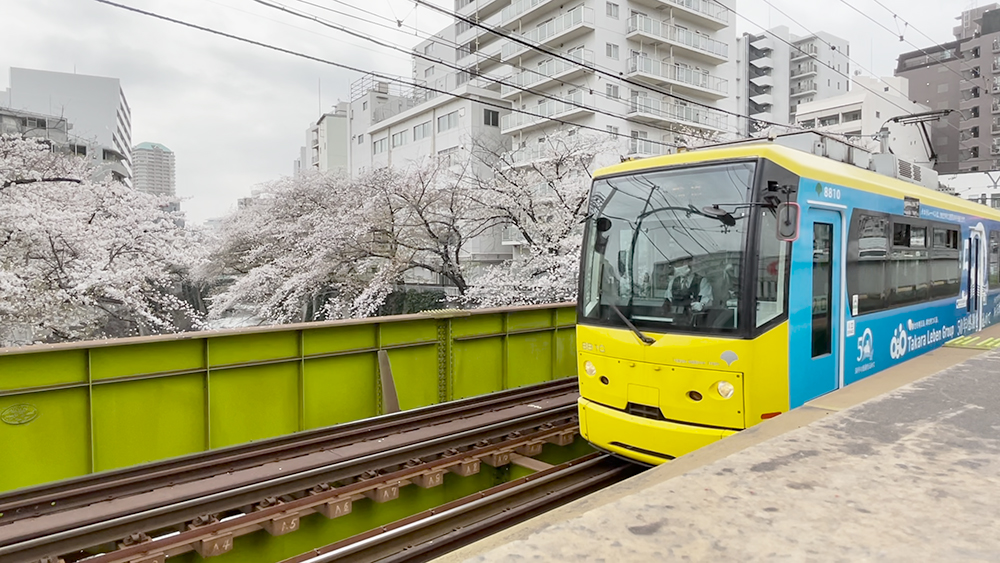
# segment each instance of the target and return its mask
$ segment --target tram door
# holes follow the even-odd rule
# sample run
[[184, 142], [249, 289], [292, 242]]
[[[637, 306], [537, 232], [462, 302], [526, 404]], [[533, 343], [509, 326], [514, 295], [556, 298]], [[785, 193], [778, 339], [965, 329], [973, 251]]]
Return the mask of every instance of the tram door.
[[979, 225], [971, 230], [967, 255], [968, 266], [967, 275], [968, 296], [966, 306], [971, 319], [971, 324], [967, 333], [982, 330], [982, 313], [984, 305], [985, 293], [983, 271], [985, 247], [984, 242], [985, 234]]
[[840, 212], [812, 209], [808, 212], [808, 222], [804, 226], [811, 230], [802, 233], [803, 238], [811, 235], [813, 248], [812, 256], [811, 343], [807, 389], [803, 389], [809, 399], [839, 389], [840, 376], [839, 371], [843, 300], [841, 286], [841, 253], [842, 237]]

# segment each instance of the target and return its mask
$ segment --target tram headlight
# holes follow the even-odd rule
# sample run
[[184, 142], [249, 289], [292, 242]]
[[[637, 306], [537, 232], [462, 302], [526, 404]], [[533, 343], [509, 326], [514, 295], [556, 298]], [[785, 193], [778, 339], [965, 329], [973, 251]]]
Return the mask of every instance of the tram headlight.
[[595, 366], [591, 361], [587, 360], [584, 364], [584, 368], [587, 375], [592, 376], [596, 375], [597, 371]]
[[719, 394], [723, 399], [727, 399], [731, 398], [735, 391], [735, 387], [730, 383], [726, 381], [722, 381], [717, 384], [717, 390]]

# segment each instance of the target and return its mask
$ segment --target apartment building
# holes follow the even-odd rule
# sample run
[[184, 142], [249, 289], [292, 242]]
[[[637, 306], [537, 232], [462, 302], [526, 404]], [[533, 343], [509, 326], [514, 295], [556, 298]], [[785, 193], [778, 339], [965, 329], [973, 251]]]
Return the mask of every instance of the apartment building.
[[[737, 121], [719, 110], [736, 110], [731, 91], [736, 78], [734, 17], [729, 9], [735, 0], [586, 0], [569, 4], [545, 0], [456, 0], [455, 10], [464, 18], [483, 23], [486, 29], [460, 20], [414, 50], [437, 61], [414, 57], [413, 80], [436, 90], [458, 92], [529, 113], [477, 106], [468, 100], [441, 99], [440, 93], [421, 90], [406, 92], [390, 83], [369, 80], [352, 86], [351, 173], [373, 166], [395, 165], [420, 155], [451, 150], [460, 145], [459, 139], [496, 135], [519, 164], [532, 160], [550, 132], [573, 127], [557, 120], [610, 133], [616, 140], [616, 151], [603, 156], [607, 163], [625, 156], [639, 157], [669, 153], [673, 146], [693, 146], [737, 132]], [[431, 121], [433, 140], [406, 147], [403, 138], [424, 134], [411, 128]], [[458, 131], [438, 137], [438, 118], [457, 111]], [[508, 34], [532, 45], [540, 44], [562, 56], [548, 55], [510, 38]], [[609, 78], [593, 69], [602, 69], [622, 78]], [[412, 133], [403, 133], [404, 123]]]
[[[897, 117], [930, 111], [928, 107], [911, 101], [900, 93], [908, 91], [907, 79], [900, 77], [888, 77], [879, 79], [857, 76], [852, 91], [836, 96], [804, 103], [798, 106], [796, 117], [798, 125], [855, 138], [856, 143], [874, 146], [876, 140], [885, 143], [892, 154], [905, 161], [926, 166], [930, 164], [929, 145], [919, 125], [893, 123], [889, 120]], [[879, 137], [884, 128], [887, 133], [886, 138]]]
[[170, 149], [160, 143], [144, 142], [132, 148], [134, 175], [134, 186], [137, 190], [154, 195], [172, 197], [176, 196], [175, 177], [175, 155]]
[[77, 145], [90, 147], [86, 155], [93, 160], [101, 177], [108, 175], [131, 186], [132, 171], [131, 154], [131, 116], [129, 106], [118, 79], [102, 77], [19, 68], [11, 68], [9, 87], [4, 97], [5, 104], [12, 109], [50, 115], [65, 117], [73, 126], [71, 137]]
[[349, 127], [348, 120], [349, 104], [345, 102], [338, 102], [332, 111], [327, 112], [322, 115], [306, 129], [305, 136], [306, 145], [300, 148], [300, 157], [294, 161], [293, 175], [297, 175], [306, 170], [317, 170], [325, 172], [349, 172], [349, 148], [348, 143]]
[[992, 4], [963, 12], [959, 19], [963, 24], [955, 28], [956, 40], [899, 55], [895, 74], [909, 79], [911, 99], [937, 110], [953, 110], [952, 114], [933, 126], [935, 150], [939, 154], [937, 169], [940, 173], [962, 173], [1000, 169], [1000, 5]]
[[[737, 41], [737, 79], [733, 94], [736, 100], [736, 108], [739, 113], [763, 121], [782, 124], [795, 124], [798, 105], [841, 95], [849, 91], [851, 71], [849, 41], [822, 31], [802, 37], [792, 34], [786, 26], [779, 26], [760, 34], [743, 34]], [[743, 134], [753, 134], [768, 125], [747, 119], [741, 128]]]

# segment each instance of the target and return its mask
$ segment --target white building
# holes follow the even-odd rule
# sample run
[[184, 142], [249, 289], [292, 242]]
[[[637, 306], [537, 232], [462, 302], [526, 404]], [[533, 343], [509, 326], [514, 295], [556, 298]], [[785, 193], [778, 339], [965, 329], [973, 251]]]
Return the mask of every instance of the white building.
[[[669, 152], [671, 145], [692, 145], [737, 129], [736, 120], [713, 108], [735, 110], [733, 91], [736, 76], [735, 29], [727, 6], [734, 0], [616, 0], [565, 5], [547, 0], [456, 0], [458, 14], [558, 52], [569, 61], [545, 54], [461, 20], [415, 50], [466, 70], [458, 73], [444, 65], [414, 57], [413, 78], [433, 88], [463, 93], [530, 112], [537, 116], [482, 107], [465, 100], [442, 100], [435, 93], [399, 91], [388, 83], [358, 81], [352, 88], [351, 169], [354, 174], [371, 166], [396, 165], [418, 156], [451, 150], [461, 145], [459, 139], [493, 133], [491, 119], [499, 115], [499, 133], [521, 162], [530, 159], [549, 131], [568, 128], [552, 118], [617, 134], [618, 152], [606, 156], [609, 162], [624, 156], [649, 156]], [[438, 128], [438, 118], [457, 112], [457, 127]], [[593, 71], [598, 68], [644, 85], [638, 87]], [[430, 122], [431, 136], [412, 128]], [[503, 79], [503, 86], [490, 79]]]
[[102, 174], [109, 174], [131, 186], [132, 168], [130, 151], [131, 143], [130, 109], [118, 79], [11, 67], [9, 88], [4, 96], [6, 103], [10, 108], [63, 117], [73, 124], [72, 138], [77, 144], [90, 147], [87, 156], [93, 160]]
[[928, 107], [911, 101], [898, 93], [908, 91], [908, 81], [901, 77], [890, 77], [878, 79], [859, 76], [854, 79], [855, 87], [851, 92], [825, 99], [801, 104], [798, 108], [797, 123], [804, 127], [815, 128], [832, 133], [871, 140], [876, 139], [883, 128], [887, 128], [889, 135], [886, 140], [891, 151], [901, 159], [923, 165], [929, 165], [927, 140], [923, 137], [919, 126], [889, 123], [892, 118], [929, 111]]
[[165, 146], [158, 143], [144, 142], [132, 148], [133, 166], [133, 185], [137, 190], [155, 195], [172, 197], [176, 196], [175, 183], [175, 154]]
[[[794, 36], [786, 26], [779, 26], [761, 34], [745, 34], [738, 39], [737, 60], [737, 83], [733, 93], [739, 113], [762, 120], [782, 124], [795, 124], [798, 105], [841, 95], [849, 91], [850, 61], [849, 41], [821, 31], [805, 37]], [[749, 120], [742, 132], [753, 133], [761, 128]]]
[[349, 172], [349, 153], [348, 138], [349, 130], [348, 117], [349, 103], [339, 101], [334, 110], [323, 114], [316, 122], [312, 123], [306, 131], [306, 145], [300, 148], [300, 156], [295, 162], [293, 170], [295, 176], [306, 170], [313, 169], [325, 172]]

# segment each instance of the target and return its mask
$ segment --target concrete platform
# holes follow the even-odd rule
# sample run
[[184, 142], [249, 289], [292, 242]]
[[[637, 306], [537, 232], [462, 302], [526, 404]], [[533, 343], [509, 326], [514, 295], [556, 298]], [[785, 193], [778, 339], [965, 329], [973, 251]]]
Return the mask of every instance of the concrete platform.
[[[442, 562], [592, 561], [597, 562], [681, 560], [702, 561], [1000, 561], [1000, 352], [946, 346], [833, 393], [734, 436], [443, 557]], [[983, 338], [1000, 337], [1000, 326], [983, 331]]]

